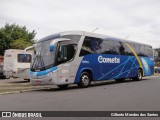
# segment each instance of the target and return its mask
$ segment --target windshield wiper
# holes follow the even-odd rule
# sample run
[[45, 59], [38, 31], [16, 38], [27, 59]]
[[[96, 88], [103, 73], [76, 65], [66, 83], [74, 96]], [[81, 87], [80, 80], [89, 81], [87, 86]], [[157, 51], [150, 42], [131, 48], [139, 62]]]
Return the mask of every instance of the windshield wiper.
[[38, 55], [37, 54], [33, 63], [32, 68], [34, 70], [39, 70], [44, 69], [45, 65], [43, 60], [42, 57], [43, 56]]

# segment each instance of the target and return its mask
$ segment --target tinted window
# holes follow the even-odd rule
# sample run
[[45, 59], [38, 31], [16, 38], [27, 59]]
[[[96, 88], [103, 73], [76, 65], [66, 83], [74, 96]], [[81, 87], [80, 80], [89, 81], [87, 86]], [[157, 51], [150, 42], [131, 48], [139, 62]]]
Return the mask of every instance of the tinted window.
[[80, 52], [80, 56], [83, 56], [88, 54], [97, 53], [101, 53], [101, 45], [103, 41], [101, 39], [97, 38], [89, 37], [85, 37], [84, 41], [82, 45], [81, 51]]
[[37, 62], [38, 66], [37, 64], [38, 69], [42, 68], [45, 69], [49, 68], [54, 65], [55, 54], [54, 50], [53, 52], [50, 52], [50, 44], [52, 40], [49, 40], [45, 42], [42, 42], [41, 47], [40, 49], [39, 47], [37, 48], [41, 50], [39, 52], [37, 49], [37, 58], [38, 56], [37, 60], [38, 64]]
[[101, 45], [101, 53], [104, 54], [117, 54], [116, 47], [114, 44], [114, 41], [112, 40], [108, 40], [107, 39], [103, 40], [103, 43]]
[[31, 55], [29, 54], [18, 54], [18, 62], [21, 63], [30, 63], [31, 61]]
[[137, 54], [139, 50], [139, 45], [134, 43], [128, 43]]
[[121, 51], [119, 52], [123, 55], [135, 55], [133, 53], [127, 45], [126, 43], [122, 42], [120, 42], [121, 46]]
[[145, 46], [143, 45], [139, 45], [139, 49], [138, 54], [140, 56], [147, 56], [145, 49]]
[[76, 46], [78, 46], [73, 44], [67, 45], [61, 45], [60, 43], [58, 51], [58, 61], [57, 59], [58, 64], [61, 64], [70, 60], [74, 57], [76, 50]]
[[117, 54], [126, 55], [134, 55], [132, 51], [130, 49], [125, 42], [118, 41], [114, 41], [115, 47], [115, 51], [116, 49]]
[[149, 56], [153, 56], [153, 51], [151, 46], [138, 44], [134, 43], [129, 43], [139, 56], [143, 56], [148, 57]]
[[119, 41], [114, 41], [114, 43], [115, 49], [117, 54], [120, 54], [121, 48], [122, 50], [121, 45]]
[[151, 46], [145, 46], [146, 55], [149, 56], [153, 56], [153, 51]]

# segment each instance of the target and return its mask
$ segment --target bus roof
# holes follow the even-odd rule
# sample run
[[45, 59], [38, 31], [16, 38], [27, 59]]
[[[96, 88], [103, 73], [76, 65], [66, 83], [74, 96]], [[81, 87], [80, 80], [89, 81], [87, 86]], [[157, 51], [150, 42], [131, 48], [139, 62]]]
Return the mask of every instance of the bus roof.
[[[104, 39], [104, 40], [109, 38], [111, 40], [121, 41], [125, 42], [134, 43], [142, 45], [146, 45], [148, 44], [145, 44], [133, 41], [133, 40], [124, 39], [110, 36], [96, 33], [89, 32], [83, 31], [66, 31], [64, 32], [63, 32], [55, 34], [50, 35], [41, 39], [37, 41], [37, 43], [53, 39], [58, 38], [60, 38], [60, 36], [67, 35], [83, 35], [87, 36], [100, 38]], [[149, 46], [151, 46], [151, 45], [147, 45]]]
[[25, 50], [15, 49], [8, 49], [4, 51], [8, 51], [19, 52], [23, 52]]
[[[22, 53], [26, 52], [24, 50], [16, 49], [8, 49], [4, 51], [7, 52], [13, 52]], [[30, 54], [32, 52], [28, 51], [25, 53], [29, 54], [28, 53]]]

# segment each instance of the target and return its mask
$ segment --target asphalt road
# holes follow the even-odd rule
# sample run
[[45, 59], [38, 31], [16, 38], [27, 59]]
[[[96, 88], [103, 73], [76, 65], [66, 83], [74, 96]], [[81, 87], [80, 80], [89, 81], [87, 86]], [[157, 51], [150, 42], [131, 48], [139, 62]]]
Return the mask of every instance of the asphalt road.
[[91, 87], [83, 89], [81, 89], [76, 86], [72, 86], [66, 90], [60, 90], [59, 88], [55, 87], [51, 89], [46, 89], [35, 91], [21, 93], [2, 95], [0, 95], [0, 111], [36, 111], [160, 111], [160, 77], [152, 77], [150, 78], [145, 78], [144, 80], [140, 81], [128, 81], [121, 83], [117, 83], [114, 81], [99, 83], [94, 83]]

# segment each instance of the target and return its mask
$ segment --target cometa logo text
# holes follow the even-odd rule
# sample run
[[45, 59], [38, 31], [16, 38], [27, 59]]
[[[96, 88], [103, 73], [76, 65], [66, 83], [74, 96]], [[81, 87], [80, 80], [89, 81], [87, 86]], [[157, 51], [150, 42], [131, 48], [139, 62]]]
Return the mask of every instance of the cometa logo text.
[[98, 58], [98, 62], [101, 63], [120, 63], [120, 58], [115, 58], [117, 57], [111, 58], [104, 58], [103, 56], [99, 56]]

